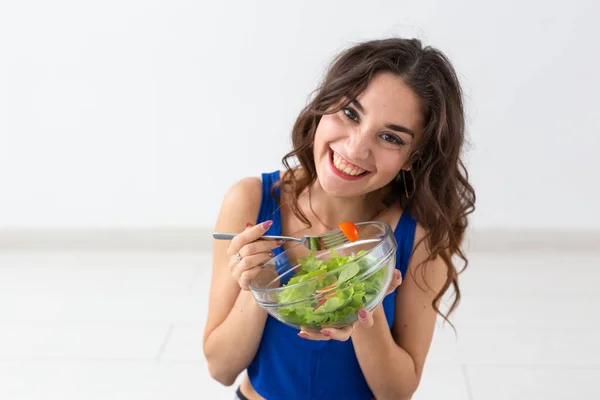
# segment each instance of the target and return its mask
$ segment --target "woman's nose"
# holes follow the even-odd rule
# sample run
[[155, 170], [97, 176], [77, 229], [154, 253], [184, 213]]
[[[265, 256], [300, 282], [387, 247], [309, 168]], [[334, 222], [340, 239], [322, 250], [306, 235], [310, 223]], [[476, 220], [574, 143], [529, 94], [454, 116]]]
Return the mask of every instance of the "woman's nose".
[[348, 157], [353, 159], [357, 161], [367, 159], [370, 153], [370, 146], [368, 136], [363, 132], [356, 132], [351, 135], [346, 144], [346, 152]]

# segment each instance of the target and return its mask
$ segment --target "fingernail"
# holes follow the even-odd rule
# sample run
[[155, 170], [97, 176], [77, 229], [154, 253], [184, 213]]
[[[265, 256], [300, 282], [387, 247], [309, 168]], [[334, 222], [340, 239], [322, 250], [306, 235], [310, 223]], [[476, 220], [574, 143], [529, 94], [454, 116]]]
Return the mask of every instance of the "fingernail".
[[247, 228], [253, 226], [250, 222], [246, 222], [245, 227]]
[[300, 332], [299, 331], [298, 336], [303, 338], [306, 339], [309, 337], [308, 334], [307, 334], [304, 332]]
[[276, 255], [272, 252], [269, 252], [268, 255], [272, 258]]
[[262, 223], [262, 226], [264, 230], [268, 230], [271, 226], [273, 222], [274, 221], [268, 220], [270, 221], [266, 221]]
[[276, 241], [276, 243], [277, 245], [281, 245], [285, 243], [285, 241], [283, 240], [280, 240]]
[[329, 337], [331, 336], [331, 332], [327, 330], [321, 330], [321, 332], [324, 336]]
[[364, 309], [360, 309], [359, 312], [359, 317], [363, 319], [367, 317], [367, 311]]

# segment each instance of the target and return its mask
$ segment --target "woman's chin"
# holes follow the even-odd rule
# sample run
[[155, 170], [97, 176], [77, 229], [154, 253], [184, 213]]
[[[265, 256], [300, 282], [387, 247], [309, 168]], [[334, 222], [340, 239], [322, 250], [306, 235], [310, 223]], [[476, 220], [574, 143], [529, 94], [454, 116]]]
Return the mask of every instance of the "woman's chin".
[[322, 189], [325, 194], [331, 197], [342, 198], [349, 198], [359, 196], [364, 193], [365, 188], [359, 184], [357, 186], [356, 182], [345, 182], [341, 180], [336, 176], [332, 176], [328, 174], [319, 176], [319, 183]]

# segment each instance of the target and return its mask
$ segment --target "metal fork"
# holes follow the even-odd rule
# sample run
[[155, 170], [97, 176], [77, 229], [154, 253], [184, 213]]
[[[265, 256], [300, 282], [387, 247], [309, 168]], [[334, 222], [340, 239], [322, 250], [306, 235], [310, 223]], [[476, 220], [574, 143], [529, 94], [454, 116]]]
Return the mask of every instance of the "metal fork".
[[[298, 238], [285, 236], [279, 236], [267, 235], [261, 236], [261, 239], [268, 240], [281, 240], [286, 242], [291, 241], [301, 243], [310, 250], [314, 251], [331, 249], [350, 241], [348, 239], [341, 230], [337, 229], [318, 236], [303, 236], [302, 238]], [[213, 233], [213, 238], [219, 240], [231, 240], [239, 234], [219, 233]]]

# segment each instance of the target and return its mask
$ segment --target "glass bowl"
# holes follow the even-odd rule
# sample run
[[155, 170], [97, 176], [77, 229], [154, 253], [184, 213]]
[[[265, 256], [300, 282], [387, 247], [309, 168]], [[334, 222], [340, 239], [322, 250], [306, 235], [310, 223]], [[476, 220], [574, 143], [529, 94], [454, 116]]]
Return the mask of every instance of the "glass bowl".
[[317, 331], [325, 327], [339, 328], [350, 324], [358, 319], [358, 311], [362, 308], [371, 311], [381, 303], [391, 282], [396, 265], [396, 252], [397, 246], [392, 229], [388, 224], [381, 222], [365, 222], [356, 224], [359, 234], [358, 239], [329, 250], [314, 252], [299, 244], [285, 250], [268, 261], [249, 285], [257, 303], [276, 319], [299, 330], [312, 330]]

